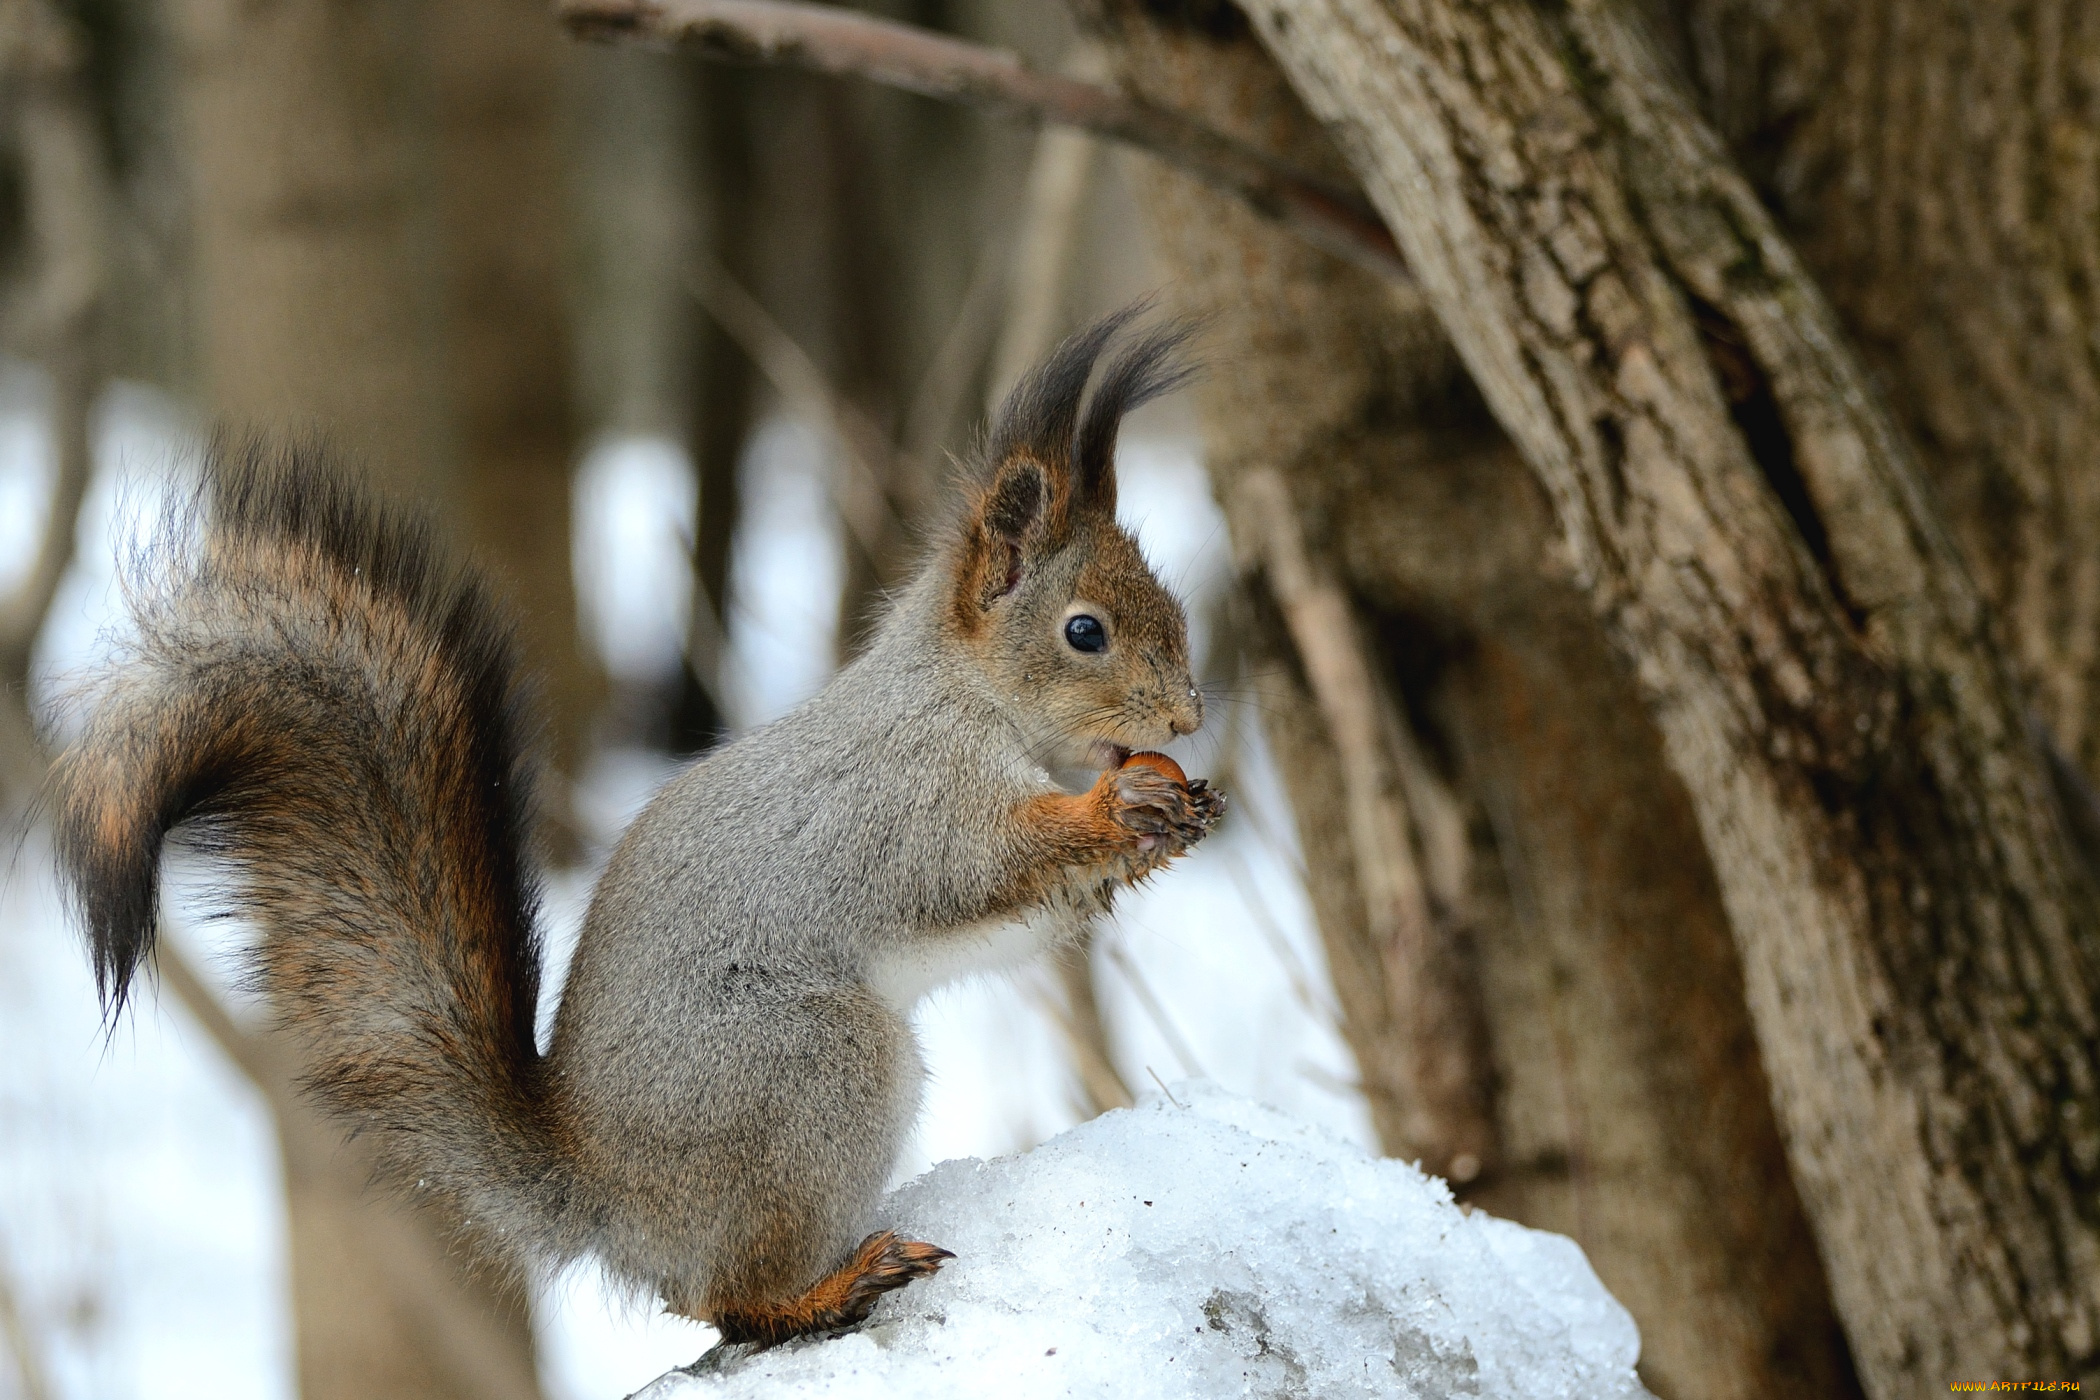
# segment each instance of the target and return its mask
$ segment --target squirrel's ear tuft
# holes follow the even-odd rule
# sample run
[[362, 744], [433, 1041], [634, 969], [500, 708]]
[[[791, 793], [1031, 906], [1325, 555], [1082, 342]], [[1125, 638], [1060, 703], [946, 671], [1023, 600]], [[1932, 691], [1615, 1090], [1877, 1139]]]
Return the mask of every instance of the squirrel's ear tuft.
[[958, 617], [969, 630], [991, 605], [1016, 587], [1031, 557], [1063, 547], [1080, 517], [1113, 517], [1116, 501], [1113, 455], [1118, 428], [1125, 412], [1184, 383], [1193, 373], [1177, 359], [1192, 330], [1184, 323], [1171, 323], [1140, 335], [1108, 364], [1090, 397], [1086, 388], [1105, 349], [1130, 323], [1150, 310], [1150, 301], [1141, 301], [1096, 322], [1065, 340], [1009, 393], [991, 431], [983, 459], [990, 484], [982, 488], [969, 515], [955, 594]]
[[[988, 446], [988, 458], [995, 470], [1016, 456], [1026, 455], [1063, 473], [1070, 461], [1082, 402], [1095, 363], [1110, 340], [1145, 307], [1141, 304], [1107, 316], [1061, 342], [1048, 358], [1024, 375], [1007, 396], [995, 419]], [[1052, 482], [1053, 494], [1063, 494], [1055, 489], [1070, 483]]]
[[1179, 388], [1195, 376], [1195, 368], [1179, 355], [1196, 330], [1191, 323], [1176, 321], [1149, 330], [1120, 353], [1104, 372], [1087, 405], [1071, 452], [1076, 504], [1080, 510], [1113, 515], [1116, 504], [1114, 452], [1121, 421], [1130, 410]]
[[1062, 342], [1045, 361], [1023, 378], [1006, 398], [989, 439], [987, 456], [994, 471], [1025, 455], [1046, 469], [1046, 511], [1051, 541], [1061, 540], [1074, 515], [1084, 513], [1113, 515], [1115, 507], [1114, 444], [1122, 416], [1130, 410], [1183, 384], [1193, 373], [1177, 357], [1193, 330], [1186, 323], [1170, 323], [1142, 334], [1108, 365], [1090, 399], [1085, 391], [1103, 351], [1129, 325], [1152, 309], [1148, 298], [1105, 317]]

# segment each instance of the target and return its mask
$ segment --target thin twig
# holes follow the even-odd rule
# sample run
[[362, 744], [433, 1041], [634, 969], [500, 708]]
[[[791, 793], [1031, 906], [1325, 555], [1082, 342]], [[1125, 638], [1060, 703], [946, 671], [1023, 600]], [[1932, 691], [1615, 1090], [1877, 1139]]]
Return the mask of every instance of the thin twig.
[[562, 0], [558, 12], [573, 34], [593, 40], [628, 40], [691, 51], [722, 61], [803, 68], [835, 76], [853, 76], [1015, 118], [1074, 126], [1146, 151], [1238, 198], [1315, 245], [1395, 282], [1409, 280], [1405, 264], [1387, 229], [1359, 193], [1312, 176], [1182, 115], [1139, 101], [1113, 87], [1033, 70], [1010, 52], [839, 8], [787, 0]]
[[[1017, 380], [1050, 351], [1056, 342], [1078, 219], [1090, 182], [1099, 146], [1074, 130], [1050, 128], [1037, 133], [1014, 246], [1005, 258], [1004, 303], [986, 385], [986, 415], [994, 415]], [[1054, 968], [1063, 996], [1054, 1005], [1091, 1117], [1135, 1102], [1130, 1087], [1115, 1066], [1100, 1005], [1092, 950], [1098, 933], [1096, 921], [1088, 917], [1069, 954]], [[1105, 65], [1098, 48], [1083, 44], [1064, 66], [1069, 76], [1095, 78]]]
[[1180, 1062], [1186, 1075], [1198, 1078], [1207, 1077], [1190, 1046], [1173, 1021], [1164, 1005], [1153, 991], [1132, 958], [1119, 946], [1109, 943], [1104, 951], [1127, 981], [1151, 1020]]
[[1403, 1110], [1410, 1144], [1434, 1171], [1464, 1185], [1491, 1167], [1497, 1154], [1484, 1018], [1467, 973], [1450, 891], [1435, 888], [1444, 879], [1458, 880], [1464, 855], [1451, 849], [1453, 823], [1463, 843], [1462, 821], [1426, 790], [1427, 774], [1378, 675], [1351, 601], [1342, 587], [1311, 555], [1287, 486], [1275, 469], [1259, 467], [1240, 478], [1238, 515], [1256, 529], [1260, 563], [1337, 756], [1343, 784], [1341, 795], [1369, 936], [1388, 974], [1387, 992], [1407, 1040]]
[[1234, 850], [1228, 857], [1225, 868], [1241, 896], [1245, 908], [1284, 970], [1295, 999], [1306, 1012], [1324, 1025], [1333, 1026], [1339, 1021], [1339, 1011], [1316, 990], [1317, 985], [1270, 909], [1246, 859]]
[[810, 356], [722, 264], [703, 254], [687, 285], [699, 303], [761, 371], [791, 407], [820, 423], [839, 449], [844, 470], [835, 478], [834, 497], [846, 526], [870, 559], [882, 559], [891, 542], [904, 537], [884, 483], [895, 476], [869, 457], [887, 448], [883, 436], [831, 384]]
[[978, 255], [961, 304], [912, 395], [900, 433], [902, 455], [915, 464], [914, 480], [928, 484], [939, 479], [934, 468], [948, 432], [962, 415], [973, 385], [981, 377], [999, 326], [1000, 305], [1007, 278], [1001, 240], [995, 240]]
[[732, 654], [721, 618], [725, 613], [719, 612], [702, 576], [697, 548], [689, 537], [683, 541], [692, 584], [691, 610], [684, 646], [687, 667], [720, 718], [727, 724], [730, 715], [724, 675]]
[[[1005, 312], [987, 389], [987, 410], [995, 413], [1014, 384], [1056, 344], [1080, 219], [1094, 177], [1098, 144], [1072, 129], [1050, 128], [1038, 132], [1024, 194], [1019, 233], [1013, 252]], [[1106, 68], [1105, 59], [1097, 45], [1085, 44], [1064, 64], [1067, 76], [1094, 81]]]
[[1364, 1085], [1359, 1081], [1341, 1077], [1308, 1059], [1301, 1057], [1292, 1064], [1295, 1072], [1312, 1084], [1342, 1098], [1361, 1101], [1365, 1094]]
[[1111, 1110], [1131, 1106], [1135, 1098], [1115, 1065], [1095, 987], [1091, 956], [1096, 930], [1092, 920], [1080, 918], [1050, 970], [1053, 975], [1041, 984], [1039, 998], [1063, 1033], [1088, 1118]]
[[27, 691], [34, 643], [73, 557], [78, 521], [92, 471], [91, 411], [102, 381], [98, 333], [105, 292], [110, 179], [85, 78], [86, 48], [75, 24], [44, 0], [15, 0], [0, 11], [5, 73], [0, 88], [15, 94], [28, 220], [39, 276], [24, 324], [8, 328], [46, 363], [52, 377], [51, 414], [56, 461], [43, 530], [26, 577], [0, 604], [0, 780], [23, 789], [35, 785], [42, 767]]
[[1056, 970], [1062, 993], [1060, 1022], [1066, 1033], [1068, 1047], [1093, 1116], [1134, 1104], [1134, 1096], [1113, 1061], [1098, 1000], [1088, 943], [1082, 943], [1073, 958], [1058, 963]]

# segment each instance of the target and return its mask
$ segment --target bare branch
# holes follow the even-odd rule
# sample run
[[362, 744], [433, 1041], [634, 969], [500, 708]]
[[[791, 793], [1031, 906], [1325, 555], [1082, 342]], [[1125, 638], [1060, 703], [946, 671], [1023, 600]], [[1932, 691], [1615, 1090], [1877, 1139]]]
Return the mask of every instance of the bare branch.
[[25, 324], [11, 328], [46, 364], [52, 376], [51, 416], [57, 461], [44, 527], [26, 578], [0, 604], [0, 708], [0, 782], [29, 787], [42, 769], [26, 690], [34, 641], [73, 557], [78, 517], [92, 471], [91, 412], [102, 379], [97, 328], [104, 294], [109, 180], [84, 79], [85, 52], [81, 38], [64, 16], [40, 0], [18, 0], [8, 5], [0, 56], [15, 93], [28, 217], [38, 273]]
[[1081, 1107], [1088, 1118], [1134, 1104], [1134, 1096], [1113, 1062], [1106, 1026], [1101, 1014], [1092, 967], [1092, 952], [1097, 930], [1093, 920], [1082, 919], [1064, 951], [1053, 959], [1050, 978], [1041, 986], [1040, 1001], [1062, 1032], [1082, 1099]]
[[839, 8], [784, 0], [562, 0], [558, 13], [574, 35], [595, 40], [630, 40], [745, 64], [792, 66], [836, 76], [853, 76], [1017, 119], [1074, 126], [1145, 151], [1238, 198], [1320, 248], [1393, 281], [1408, 280], [1405, 264], [1385, 227], [1358, 192], [1331, 184], [1175, 113], [1137, 100], [1112, 87], [1033, 70], [1012, 53]]
[[816, 363], [727, 268], [704, 254], [688, 285], [695, 298], [791, 405], [824, 427], [842, 451], [843, 468], [834, 482], [834, 496], [845, 525], [870, 558], [881, 558], [890, 541], [904, 537], [884, 483], [897, 475], [884, 469], [891, 452], [886, 437], [830, 383]]
[[938, 480], [939, 455], [949, 433], [968, 408], [973, 386], [982, 377], [1000, 331], [1001, 308], [1008, 278], [1001, 241], [994, 239], [978, 254], [962, 302], [913, 392], [900, 429], [900, 455], [914, 466], [913, 479], [922, 483]]
[[1275, 470], [1261, 467], [1241, 479], [1242, 517], [1266, 530], [1259, 544], [1261, 563], [1337, 755], [1344, 780], [1343, 801], [1368, 927], [1389, 976], [1407, 1044], [1408, 1134], [1430, 1169], [1461, 1185], [1478, 1179], [1494, 1165], [1497, 1134], [1486, 1079], [1485, 1032], [1478, 1004], [1464, 976], [1452, 906], [1462, 885], [1463, 828], [1453, 806], [1428, 791], [1428, 775], [1373, 668], [1349, 597], [1311, 558], [1286, 486]]
[[729, 642], [721, 619], [724, 613], [710, 593], [701, 572], [698, 549], [689, 544], [686, 552], [692, 580], [691, 612], [684, 645], [686, 662], [693, 678], [724, 722], [731, 713], [726, 692], [724, 670], [730, 659]]
[[1320, 978], [1309, 969], [1289, 940], [1255, 878], [1252, 867], [1243, 855], [1233, 851], [1225, 868], [1240, 895], [1243, 907], [1284, 971], [1295, 1001], [1311, 1017], [1324, 1026], [1337, 1027], [1342, 1016]]
[[1108, 944], [1105, 949], [1107, 956], [1123, 976], [1158, 1031], [1178, 1060], [1185, 1076], [1196, 1078], [1207, 1077], [1192, 1048], [1136, 963], [1120, 945]]
[[1028, 215], [1014, 261], [1013, 278], [988, 395], [989, 406], [994, 410], [1022, 376], [1056, 343], [1070, 263], [1075, 251], [1080, 213], [1093, 178], [1097, 146], [1070, 131], [1046, 131], [1040, 136], [1026, 197]]
[[[1070, 267], [1077, 246], [1080, 218], [1095, 177], [1097, 144], [1066, 128], [1039, 132], [1025, 191], [1019, 236], [1014, 252], [1005, 313], [987, 390], [987, 411], [995, 413], [1011, 388], [1056, 342]], [[1087, 44], [1066, 67], [1071, 76], [1092, 80], [1106, 67], [1097, 47]]]

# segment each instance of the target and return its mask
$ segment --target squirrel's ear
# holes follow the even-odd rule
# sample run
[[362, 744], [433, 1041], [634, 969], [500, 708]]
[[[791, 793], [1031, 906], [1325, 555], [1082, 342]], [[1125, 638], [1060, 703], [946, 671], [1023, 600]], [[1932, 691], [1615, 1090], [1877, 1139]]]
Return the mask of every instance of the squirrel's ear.
[[1041, 531], [1048, 490], [1041, 464], [1024, 457], [1011, 460], [1004, 464], [982, 503], [979, 514], [981, 528], [993, 539], [1007, 544], [1017, 550], [1024, 548]]
[[1003, 463], [994, 481], [977, 502], [968, 527], [955, 602], [966, 623], [1018, 586], [1026, 558], [1042, 540], [1045, 531], [1048, 485], [1042, 465], [1027, 457], [1014, 457]]
[[1131, 408], [1181, 385], [1191, 373], [1177, 362], [1176, 354], [1191, 332], [1178, 322], [1144, 333], [1109, 364], [1090, 398], [1085, 392], [1097, 360], [1121, 330], [1150, 307], [1143, 301], [1098, 321], [1064, 341], [1010, 392], [991, 431], [986, 453], [993, 475], [969, 518], [955, 594], [959, 619], [970, 628], [991, 604], [1016, 588], [1030, 556], [1063, 546], [1081, 517], [1113, 517], [1116, 501], [1113, 453], [1121, 417]]

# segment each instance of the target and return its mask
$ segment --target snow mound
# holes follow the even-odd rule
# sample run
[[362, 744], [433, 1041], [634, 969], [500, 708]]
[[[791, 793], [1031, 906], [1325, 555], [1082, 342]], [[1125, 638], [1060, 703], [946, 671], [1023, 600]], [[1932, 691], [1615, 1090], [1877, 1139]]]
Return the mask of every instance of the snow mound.
[[885, 1203], [883, 1224], [956, 1251], [940, 1275], [885, 1298], [860, 1332], [731, 1357], [708, 1375], [670, 1374], [636, 1400], [698, 1400], [737, 1396], [1108, 1397], [1287, 1396], [1508, 1397], [1512, 1400], [1646, 1396], [1633, 1371], [1640, 1343], [1632, 1317], [1606, 1292], [1573, 1241], [1456, 1207], [1445, 1184], [1404, 1163], [1372, 1158], [1321, 1131], [1199, 1081], [1080, 1126], [1021, 1156], [949, 1161], [896, 1190]]

